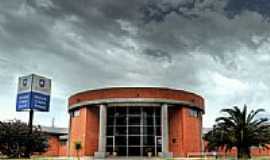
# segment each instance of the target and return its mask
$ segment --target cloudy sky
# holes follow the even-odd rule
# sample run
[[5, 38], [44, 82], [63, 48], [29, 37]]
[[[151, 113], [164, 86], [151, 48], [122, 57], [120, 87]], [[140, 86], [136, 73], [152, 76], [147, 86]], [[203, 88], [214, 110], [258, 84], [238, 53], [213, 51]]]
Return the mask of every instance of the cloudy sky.
[[242, 106], [246, 103], [250, 109], [265, 108], [269, 115], [270, 107], [270, 0], [131, 0], [10, 0], [0, 0], [0, 7], [0, 120], [17, 119], [28, 121], [28, 114], [23, 112], [15, 113], [15, 106], [18, 76], [34, 73], [51, 78], [53, 82], [52, 91], [51, 111], [47, 113], [35, 113], [34, 124], [50, 125], [54, 116], [56, 125], [66, 127], [68, 123], [67, 112], [67, 100], [70, 95], [82, 90], [115, 86], [158, 86], [189, 90], [202, 95], [206, 101], [206, 113], [204, 117], [204, 127], [210, 127], [222, 108], [235, 105]]

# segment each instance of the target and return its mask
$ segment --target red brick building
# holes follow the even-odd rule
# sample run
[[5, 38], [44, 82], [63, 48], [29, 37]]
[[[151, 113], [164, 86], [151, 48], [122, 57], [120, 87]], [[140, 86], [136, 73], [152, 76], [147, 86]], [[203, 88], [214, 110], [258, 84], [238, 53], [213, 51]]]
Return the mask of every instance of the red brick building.
[[152, 156], [172, 157], [185, 156], [191, 152], [202, 152], [202, 116], [204, 112], [204, 101], [202, 97], [196, 94], [187, 91], [164, 88], [107, 88], [105, 89], [91, 90], [75, 94], [69, 98], [70, 127], [69, 132], [69, 142], [67, 146], [67, 154], [71, 156], [76, 156], [77, 152], [74, 148], [74, 143], [78, 141], [82, 144], [81, 156], [87, 156], [104, 157], [113, 155], [120, 156], [146, 156], [152, 153]]
[[[69, 98], [69, 110], [70, 116], [69, 129], [57, 128], [49, 128], [43, 127], [43, 130], [49, 134], [49, 146], [48, 151], [43, 155], [50, 156], [77, 156], [77, 152], [74, 148], [74, 143], [79, 141], [83, 145], [78, 155], [87, 157], [89, 156], [104, 157], [113, 155], [118, 156], [146, 156], [150, 153], [154, 156], [171, 157], [186, 157], [189, 155], [200, 155], [200, 152], [208, 152], [204, 149], [206, 144], [202, 140], [202, 116], [204, 112], [204, 101], [202, 97], [196, 94], [185, 91], [165, 88], [107, 88], [105, 89], [91, 90], [75, 94]], [[253, 156], [270, 156], [270, 149], [252, 148], [251, 152]], [[226, 153], [221, 150], [216, 154], [226, 156], [236, 156], [236, 149]], [[204, 134], [211, 128], [205, 128]]]

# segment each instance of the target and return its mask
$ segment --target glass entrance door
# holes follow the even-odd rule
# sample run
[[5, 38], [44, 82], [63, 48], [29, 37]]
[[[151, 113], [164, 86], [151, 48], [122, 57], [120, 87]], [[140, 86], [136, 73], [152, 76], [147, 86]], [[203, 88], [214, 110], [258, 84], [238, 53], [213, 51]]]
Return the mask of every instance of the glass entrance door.
[[125, 156], [146, 156], [150, 154], [155, 157], [160, 149], [161, 151], [161, 145], [157, 145], [157, 137], [161, 137], [160, 118], [160, 107], [109, 107], [107, 115], [107, 142], [106, 147], [107, 151], [110, 155]]

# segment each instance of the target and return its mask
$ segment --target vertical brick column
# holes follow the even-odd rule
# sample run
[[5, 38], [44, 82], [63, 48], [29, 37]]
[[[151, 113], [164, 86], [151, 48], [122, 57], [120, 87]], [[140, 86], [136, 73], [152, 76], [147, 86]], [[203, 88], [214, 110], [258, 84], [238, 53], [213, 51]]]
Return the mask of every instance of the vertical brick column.
[[165, 158], [168, 157], [172, 157], [172, 155], [169, 151], [169, 142], [168, 144], [169, 137], [168, 120], [168, 106], [167, 104], [163, 104], [161, 107], [161, 126], [162, 130], [161, 128], [162, 136], [162, 152], [160, 156]]
[[106, 131], [107, 115], [107, 109], [105, 105], [101, 104], [99, 107], [99, 137], [98, 142], [99, 140], [98, 145], [98, 152], [95, 152], [95, 157], [98, 158], [105, 158], [106, 156]]

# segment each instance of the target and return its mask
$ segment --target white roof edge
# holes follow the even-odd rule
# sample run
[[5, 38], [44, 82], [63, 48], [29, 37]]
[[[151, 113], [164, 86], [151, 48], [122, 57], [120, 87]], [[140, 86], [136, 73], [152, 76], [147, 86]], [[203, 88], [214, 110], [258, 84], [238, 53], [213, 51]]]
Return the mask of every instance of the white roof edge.
[[109, 104], [126, 103], [156, 103], [165, 104], [163, 103], [172, 104], [181, 104], [186, 105], [191, 107], [195, 107], [196, 106], [194, 103], [187, 101], [173, 100], [169, 99], [157, 98], [112, 98], [110, 99], [105, 99], [93, 100], [85, 101], [74, 104], [70, 106], [69, 105], [69, 110], [70, 110], [81, 107], [81, 106], [90, 105], [105, 104]]

